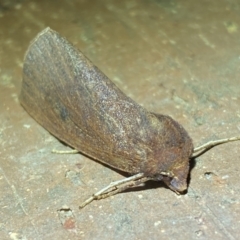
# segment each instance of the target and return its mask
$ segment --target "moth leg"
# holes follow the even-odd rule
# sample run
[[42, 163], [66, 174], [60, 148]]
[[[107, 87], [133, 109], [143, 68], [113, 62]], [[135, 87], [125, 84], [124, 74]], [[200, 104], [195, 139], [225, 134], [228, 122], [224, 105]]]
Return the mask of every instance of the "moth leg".
[[143, 178], [133, 181], [131, 181], [126, 184], [122, 186], [121, 185], [117, 186], [115, 186], [115, 189], [111, 190], [109, 190], [109, 191], [98, 196], [94, 196], [97, 197], [94, 199], [98, 200], [106, 198], [114, 195], [120, 192], [123, 192], [124, 190], [138, 186], [143, 183], [149, 180], [149, 178], [147, 177], [143, 177]]
[[84, 207], [88, 204], [94, 200], [97, 200], [109, 197], [125, 190], [132, 187], [139, 185], [144, 182], [148, 181], [151, 178], [146, 177], [145, 178], [143, 173], [139, 173], [130, 177], [110, 183], [108, 186], [102, 189], [96, 193], [94, 194], [80, 205], [79, 207], [80, 209]]
[[53, 148], [52, 153], [61, 154], [75, 154], [79, 152], [79, 151], [75, 149], [69, 150], [58, 150], [54, 149]]
[[205, 152], [213, 147], [215, 147], [215, 146], [229, 142], [236, 141], [240, 140], [240, 136], [236, 137], [228, 138], [225, 139], [221, 139], [213, 141], [210, 141], [198, 147], [194, 148], [192, 158], [194, 158], [201, 155]]

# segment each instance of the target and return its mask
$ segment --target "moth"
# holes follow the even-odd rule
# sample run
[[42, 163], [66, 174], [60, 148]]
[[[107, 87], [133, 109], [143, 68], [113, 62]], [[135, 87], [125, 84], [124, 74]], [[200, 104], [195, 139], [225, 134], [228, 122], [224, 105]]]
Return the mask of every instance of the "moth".
[[201, 153], [215, 145], [230, 141], [240, 140], [238, 137], [211, 142], [194, 150], [192, 141], [185, 129], [176, 121], [165, 115], [149, 112], [126, 95], [103, 73], [77, 49], [55, 31], [47, 27], [32, 41], [26, 53], [24, 60], [22, 86], [19, 99], [22, 105], [29, 114], [41, 125], [53, 135], [76, 150], [116, 169], [129, 173], [130, 177], [113, 183], [92, 196], [79, 207], [84, 206], [93, 200], [109, 196], [138, 185], [149, 180], [162, 181], [172, 190], [177, 193], [183, 193], [187, 188], [187, 179], [189, 172], [189, 161], [197, 153]]

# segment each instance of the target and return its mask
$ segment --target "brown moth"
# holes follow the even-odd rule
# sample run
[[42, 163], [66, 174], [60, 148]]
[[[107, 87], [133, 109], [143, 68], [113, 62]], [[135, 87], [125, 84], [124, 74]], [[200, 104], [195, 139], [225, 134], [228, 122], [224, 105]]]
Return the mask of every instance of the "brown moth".
[[[53, 135], [78, 151], [110, 166], [128, 173], [133, 176], [110, 185], [88, 199], [81, 207], [95, 199], [100, 199], [149, 180], [162, 181], [175, 192], [180, 193], [187, 189], [187, 179], [189, 171], [189, 161], [193, 154], [193, 142], [183, 127], [169, 116], [149, 112], [128, 97], [79, 51], [64, 38], [49, 28], [45, 28], [32, 42], [26, 53], [24, 61], [22, 87], [20, 97], [20, 102], [26, 110], [33, 118]], [[210, 143], [195, 151], [204, 151], [214, 145], [236, 140], [240, 138], [232, 138]]]

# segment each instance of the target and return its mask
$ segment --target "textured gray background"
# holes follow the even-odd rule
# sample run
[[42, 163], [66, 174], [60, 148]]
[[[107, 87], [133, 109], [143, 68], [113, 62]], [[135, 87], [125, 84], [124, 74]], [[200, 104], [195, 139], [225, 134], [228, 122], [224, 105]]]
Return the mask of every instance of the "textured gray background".
[[67, 148], [41, 127], [23, 110], [18, 101], [21, 84], [21, 74], [24, 54], [30, 42], [38, 32], [48, 26], [59, 32], [75, 45], [129, 96], [149, 110], [169, 115], [181, 123], [189, 133], [196, 146], [210, 140], [240, 135], [240, 64], [240, 46], [239, 42], [240, 4], [238, 0], [199, 1], [153, 0], [147, 1], [127, 0], [117, 1], [112, 0], [28, 1], [0, 1], [0, 190], [0, 239], [240, 239], [240, 186], [239, 182], [240, 160], [240, 141], [216, 147], [197, 159], [193, 165], [188, 193], [179, 197], [160, 183], [148, 183], [146, 187], [126, 192], [104, 200], [96, 201], [79, 211], [77, 206], [93, 193], [115, 180], [123, 178], [121, 174], [81, 155], [56, 155], [51, 153], [52, 148], [63, 149]]

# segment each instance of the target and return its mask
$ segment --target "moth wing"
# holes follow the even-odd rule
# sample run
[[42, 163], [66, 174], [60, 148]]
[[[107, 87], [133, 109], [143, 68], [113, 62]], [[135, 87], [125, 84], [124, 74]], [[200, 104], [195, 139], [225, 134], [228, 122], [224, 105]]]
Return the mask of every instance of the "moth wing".
[[25, 56], [23, 71], [23, 75], [22, 88], [20, 96], [20, 101], [29, 114], [39, 123], [52, 134], [64, 142], [81, 152], [89, 156], [113, 167], [127, 172], [134, 173], [140, 170], [141, 161], [146, 160], [147, 156], [147, 151], [151, 151], [144, 145], [149, 134], [145, 127], [149, 122], [146, 111], [123, 93], [94, 65], [79, 51], [75, 48], [65, 39], [56, 32], [48, 28], [38, 35], [31, 44]]

